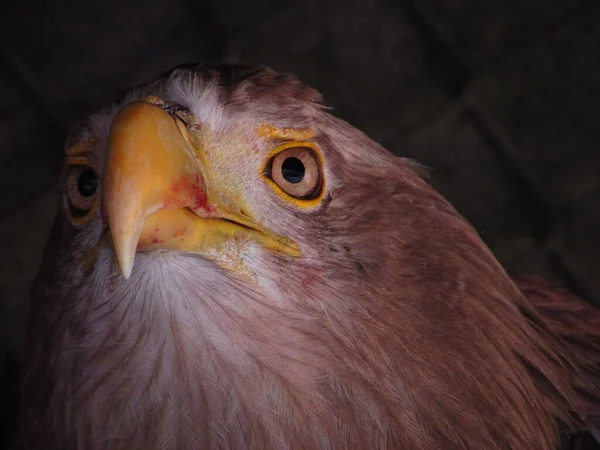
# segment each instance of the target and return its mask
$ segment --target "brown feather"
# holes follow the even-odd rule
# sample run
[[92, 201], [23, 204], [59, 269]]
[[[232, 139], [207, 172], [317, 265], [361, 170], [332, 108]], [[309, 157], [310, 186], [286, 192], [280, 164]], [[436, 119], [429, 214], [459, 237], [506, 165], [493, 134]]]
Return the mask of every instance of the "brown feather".
[[600, 311], [582, 299], [567, 290], [536, 276], [513, 275], [514, 280], [537, 314], [531, 318], [533, 326], [539, 327], [539, 332], [548, 336], [553, 342], [557, 339], [561, 345], [554, 351], [562, 356], [572, 384], [576, 391], [579, 417], [589, 426], [594, 427], [600, 420]]

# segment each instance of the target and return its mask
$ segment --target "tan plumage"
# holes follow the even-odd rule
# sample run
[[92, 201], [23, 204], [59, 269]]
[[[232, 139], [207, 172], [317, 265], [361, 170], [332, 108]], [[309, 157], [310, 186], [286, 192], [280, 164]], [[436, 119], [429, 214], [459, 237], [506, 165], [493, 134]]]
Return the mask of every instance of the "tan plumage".
[[[416, 164], [393, 156], [356, 129], [330, 115], [320, 104], [320, 95], [295, 79], [261, 68], [204, 65], [177, 70], [90, 119], [68, 144], [64, 196], [34, 293], [31, 332], [32, 350], [24, 387], [23, 430], [30, 449], [221, 449], [514, 449], [548, 450], [557, 448], [560, 430], [579, 430], [592, 425], [598, 416], [600, 385], [598, 358], [600, 313], [577, 298], [522, 279], [518, 288], [472, 229], [453, 208], [420, 178]], [[271, 158], [289, 145], [313, 156], [321, 180], [306, 198], [293, 198], [272, 175]], [[99, 191], [83, 199], [80, 173], [69, 185], [74, 164], [85, 164], [99, 174]], [[78, 205], [97, 196], [97, 205], [82, 215], [73, 209], [73, 194]]]

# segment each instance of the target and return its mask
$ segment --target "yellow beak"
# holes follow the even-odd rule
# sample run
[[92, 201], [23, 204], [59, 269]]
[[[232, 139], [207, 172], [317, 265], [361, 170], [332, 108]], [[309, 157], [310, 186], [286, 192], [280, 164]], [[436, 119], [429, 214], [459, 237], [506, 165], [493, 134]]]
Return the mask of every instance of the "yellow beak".
[[245, 243], [252, 240], [271, 250], [283, 252], [290, 255], [299, 255], [297, 244], [263, 229], [238, 212], [224, 209], [217, 194], [209, 198], [208, 192], [219, 192], [218, 185], [207, 189], [205, 171], [206, 154], [192, 146], [186, 125], [168, 112], [153, 99], [152, 103], [141, 101], [126, 106], [117, 113], [112, 125], [108, 142], [108, 153], [103, 176], [103, 209], [107, 217], [119, 265], [125, 278], [129, 278], [132, 272], [137, 249], [156, 249], [177, 250], [200, 254], [217, 262], [231, 261], [231, 254], [224, 258], [220, 258], [226, 248], [231, 253], [231, 248], [242, 249]]

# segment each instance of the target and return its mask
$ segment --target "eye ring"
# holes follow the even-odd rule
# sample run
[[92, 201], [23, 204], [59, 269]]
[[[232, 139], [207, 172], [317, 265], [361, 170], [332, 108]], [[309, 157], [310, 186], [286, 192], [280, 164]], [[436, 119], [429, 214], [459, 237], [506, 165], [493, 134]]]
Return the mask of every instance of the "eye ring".
[[75, 218], [81, 218], [87, 215], [95, 205], [99, 186], [99, 180], [96, 172], [91, 166], [80, 164], [74, 164], [67, 168], [66, 187], [66, 195], [70, 205], [71, 213]]
[[290, 147], [276, 154], [271, 160], [269, 166], [268, 175], [275, 184], [288, 195], [297, 199], [306, 200], [314, 199], [319, 196], [322, 189], [322, 175], [319, 159], [312, 148], [306, 147]]

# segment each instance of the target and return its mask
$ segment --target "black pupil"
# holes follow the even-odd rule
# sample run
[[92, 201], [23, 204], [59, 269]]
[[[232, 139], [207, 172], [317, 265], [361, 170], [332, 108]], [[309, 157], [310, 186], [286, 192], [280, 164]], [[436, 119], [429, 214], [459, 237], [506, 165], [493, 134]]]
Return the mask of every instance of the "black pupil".
[[90, 169], [84, 169], [80, 174], [78, 180], [78, 190], [80, 194], [84, 197], [89, 197], [95, 194], [97, 187], [98, 182], [96, 173]]
[[298, 158], [292, 157], [287, 157], [283, 162], [281, 168], [283, 178], [290, 183], [295, 184], [301, 182], [304, 177], [305, 173], [305, 167], [303, 163]]

